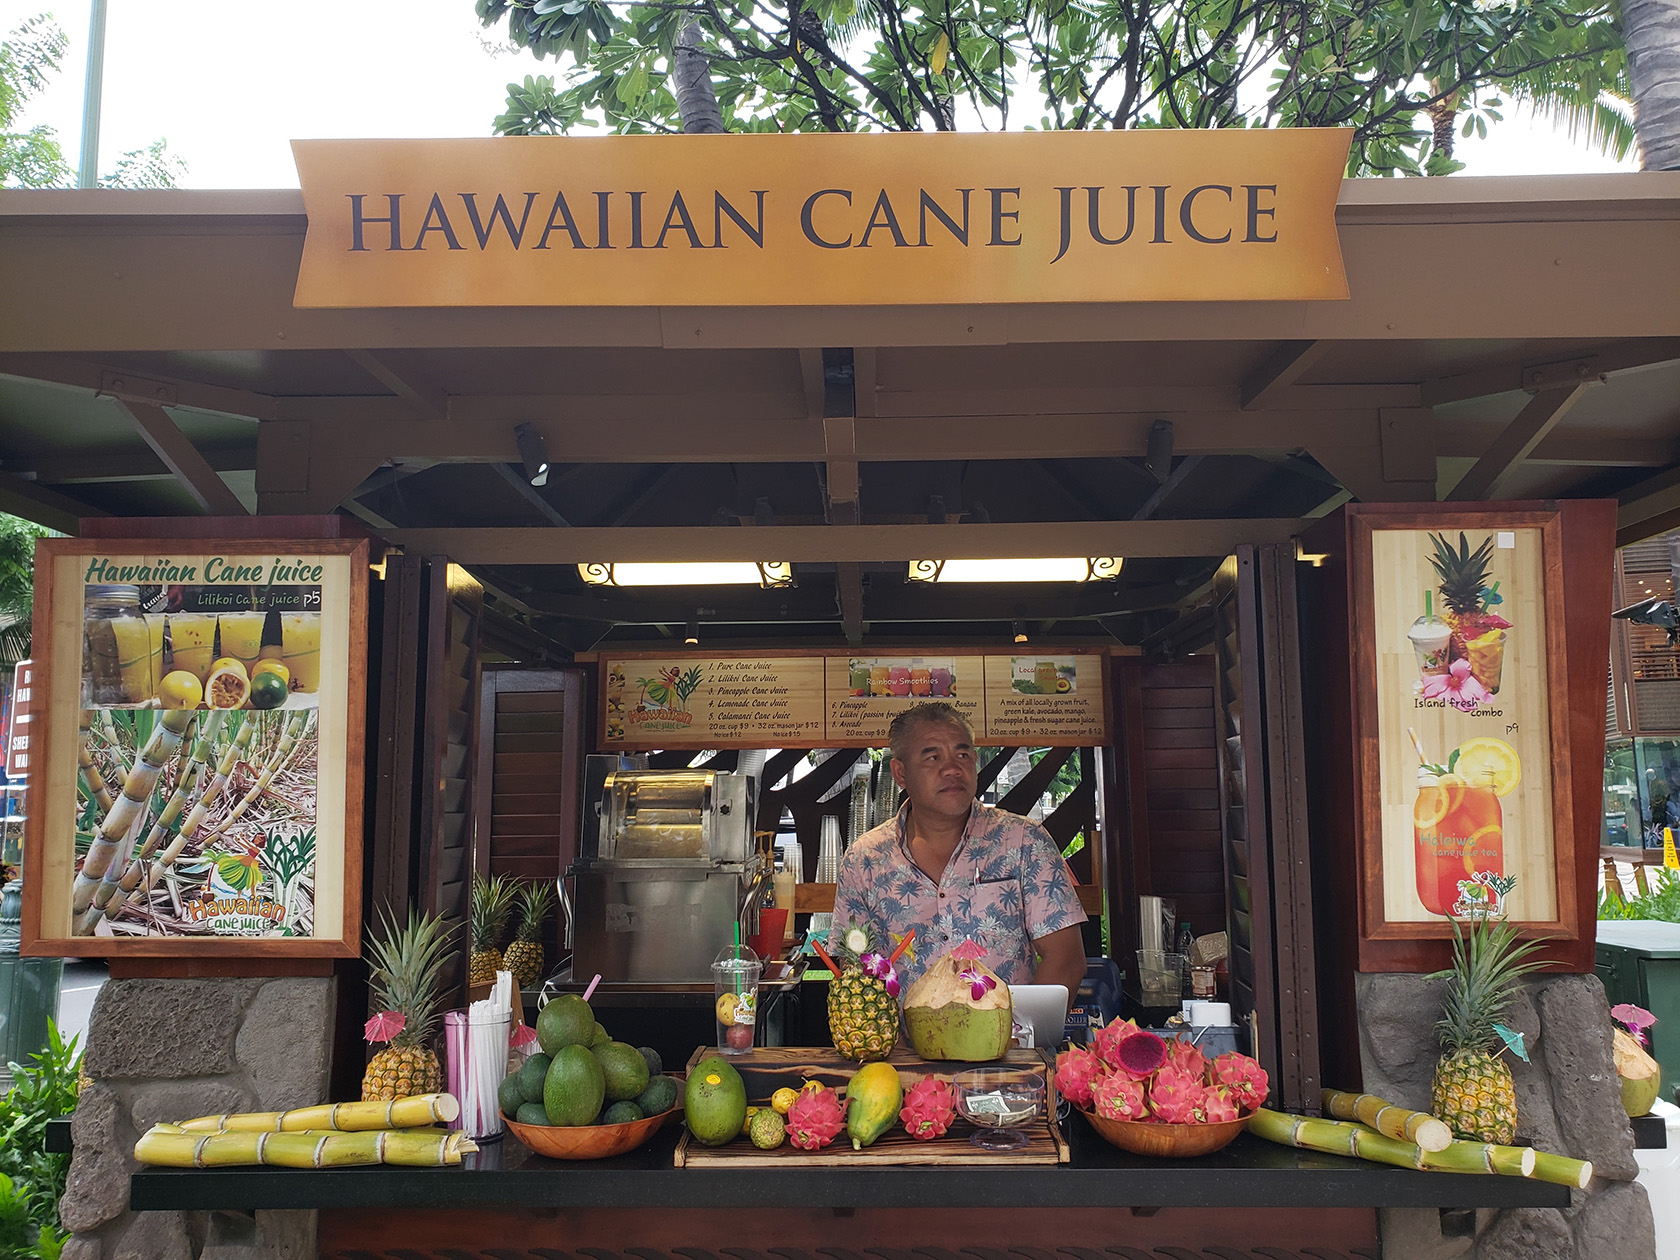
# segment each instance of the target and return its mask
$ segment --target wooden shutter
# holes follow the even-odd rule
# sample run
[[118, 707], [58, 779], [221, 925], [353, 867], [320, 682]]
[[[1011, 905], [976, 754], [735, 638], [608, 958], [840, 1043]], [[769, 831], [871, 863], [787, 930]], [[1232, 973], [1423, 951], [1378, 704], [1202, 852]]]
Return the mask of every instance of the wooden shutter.
[[533, 669], [517, 665], [487, 665], [481, 673], [479, 719], [480, 736], [473, 794], [476, 803], [474, 858], [476, 870], [523, 879], [556, 880], [576, 856], [580, 818], [586, 676], [580, 669]]

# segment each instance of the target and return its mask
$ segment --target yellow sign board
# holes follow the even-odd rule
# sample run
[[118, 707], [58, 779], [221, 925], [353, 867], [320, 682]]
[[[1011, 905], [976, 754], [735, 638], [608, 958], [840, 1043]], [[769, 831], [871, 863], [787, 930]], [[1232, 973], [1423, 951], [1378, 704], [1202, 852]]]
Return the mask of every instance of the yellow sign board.
[[298, 307], [628, 306], [767, 306], [1346, 299], [1348, 292], [1334, 219], [1350, 132], [1333, 129], [1281, 130], [753, 135], [295, 141], [293, 146], [308, 216], [308, 233], [294, 301]]

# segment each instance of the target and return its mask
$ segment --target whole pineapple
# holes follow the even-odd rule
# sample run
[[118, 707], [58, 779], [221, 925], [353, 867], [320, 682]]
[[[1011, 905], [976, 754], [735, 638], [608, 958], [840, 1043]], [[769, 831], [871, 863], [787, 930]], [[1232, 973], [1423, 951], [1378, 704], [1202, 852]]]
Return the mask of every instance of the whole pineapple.
[[541, 937], [543, 925], [554, 904], [554, 892], [551, 885], [543, 881], [530, 881], [522, 886], [517, 895], [519, 922], [514, 942], [509, 945], [503, 955], [504, 967], [512, 973], [518, 986], [523, 989], [533, 987], [542, 978], [545, 960]]
[[1443, 1016], [1435, 1028], [1444, 1052], [1433, 1076], [1431, 1110], [1460, 1137], [1508, 1146], [1515, 1138], [1518, 1118], [1512, 1071], [1495, 1055], [1505, 1047], [1496, 1026], [1505, 1016], [1522, 977], [1544, 965], [1524, 960], [1541, 948], [1543, 942], [1521, 942], [1515, 929], [1505, 922], [1473, 921], [1463, 930], [1455, 918], [1452, 968], [1439, 974], [1449, 980]]
[[368, 1023], [368, 1038], [389, 1043], [369, 1061], [362, 1084], [363, 1101], [383, 1101], [436, 1091], [442, 1088], [442, 1073], [437, 1055], [429, 1048], [437, 1023], [445, 967], [454, 955], [449, 926], [441, 917], [422, 915], [411, 907], [405, 927], [382, 911], [380, 931], [368, 940], [369, 984], [380, 1011]]
[[1439, 588], [1445, 607], [1443, 618], [1453, 627], [1453, 656], [1465, 655], [1466, 629], [1483, 611], [1483, 588], [1487, 585], [1495, 538], [1490, 534], [1474, 552], [1469, 547], [1466, 534], [1461, 531], [1457, 549], [1445, 535], [1430, 534], [1435, 553], [1429, 559], [1440, 580]]
[[469, 987], [494, 985], [497, 970], [505, 969], [500, 945], [513, 908], [516, 891], [507, 879], [499, 875], [489, 876], [475, 875], [472, 884], [470, 915]]
[[854, 926], [841, 934], [842, 948], [832, 951], [840, 972], [829, 985], [828, 1010], [830, 1033], [836, 1050], [844, 1057], [862, 1062], [885, 1060], [890, 1054], [898, 1037], [900, 1012], [897, 997], [897, 982], [884, 956], [871, 952], [867, 930]]

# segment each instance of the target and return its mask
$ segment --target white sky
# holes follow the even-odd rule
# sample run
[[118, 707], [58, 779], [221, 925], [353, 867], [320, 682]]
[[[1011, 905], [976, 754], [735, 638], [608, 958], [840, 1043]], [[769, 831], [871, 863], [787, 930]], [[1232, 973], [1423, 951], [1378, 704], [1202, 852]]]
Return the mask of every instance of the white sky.
[[[99, 165], [108, 173], [118, 155], [163, 137], [189, 167], [181, 185], [193, 188], [281, 188], [298, 186], [288, 142], [294, 138], [484, 136], [504, 104], [506, 84], [527, 74], [554, 73], [554, 64], [498, 45], [499, 32], [480, 29], [470, 0], [416, 0], [376, 4], [361, 0], [285, 0], [273, 5], [224, 0], [109, 0]], [[38, 12], [52, 11], [71, 43], [59, 77], [28, 109], [23, 124], [53, 126], [73, 168], [78, 162], [90, 1], [86, 0], [0, 0], [0, 34]], [[1543, 174], [1634, 169], [1632, 161], [1618, 165], [1527, 119], [1508, 119], [1484, 141], [1459, 140], [1457, 153], [1471, 175]]]

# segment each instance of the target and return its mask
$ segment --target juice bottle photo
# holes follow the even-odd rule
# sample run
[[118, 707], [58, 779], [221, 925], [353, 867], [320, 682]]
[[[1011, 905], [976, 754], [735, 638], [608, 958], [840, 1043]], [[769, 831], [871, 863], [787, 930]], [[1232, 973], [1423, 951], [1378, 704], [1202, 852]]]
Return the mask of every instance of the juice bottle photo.
[[1455, 774], [1436, 775], [1426, 768], [1418, 769], [1418, 792], [1413, 811], [1417, 895], [1427, 911], [1447, 916], [1459, 898], [1459, 882], [1468, 880], [1477, 871], [1503, 875], [1503, 833], [1502, 808], [1490, 775], [1477, 776], [1486, 782], [1469, 782]]

